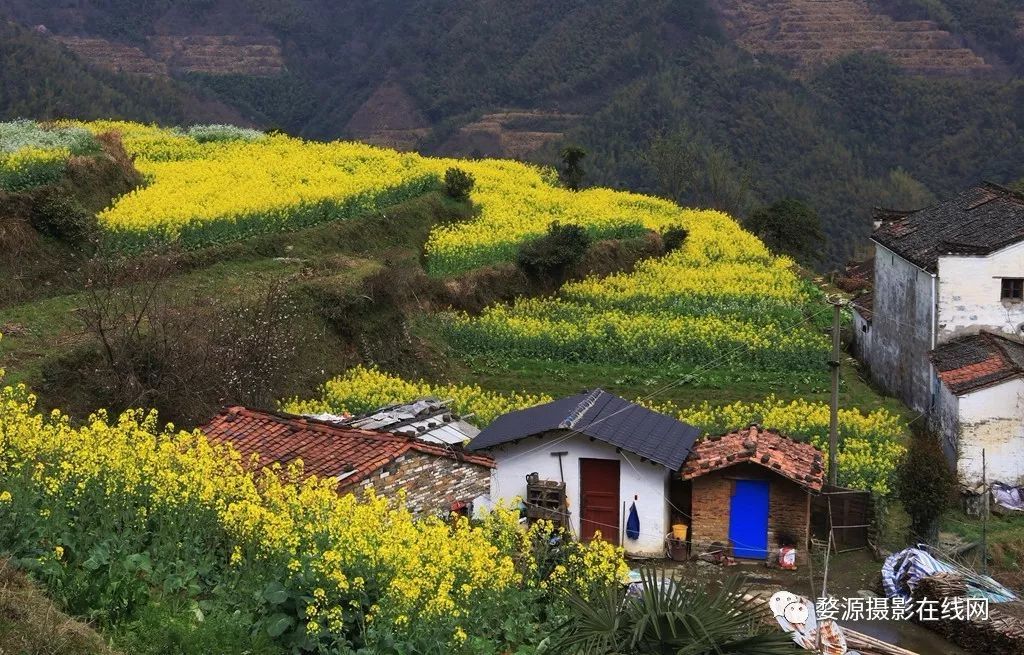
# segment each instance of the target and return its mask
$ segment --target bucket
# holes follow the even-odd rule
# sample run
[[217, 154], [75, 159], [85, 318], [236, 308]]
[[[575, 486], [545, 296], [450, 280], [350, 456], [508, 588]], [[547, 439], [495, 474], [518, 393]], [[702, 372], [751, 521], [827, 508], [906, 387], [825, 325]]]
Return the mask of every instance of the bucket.
[[676, 539], [684, 541], [686, 540], [688, 531], [688, 526], [684, 524], [672, 524], [672, 536]]

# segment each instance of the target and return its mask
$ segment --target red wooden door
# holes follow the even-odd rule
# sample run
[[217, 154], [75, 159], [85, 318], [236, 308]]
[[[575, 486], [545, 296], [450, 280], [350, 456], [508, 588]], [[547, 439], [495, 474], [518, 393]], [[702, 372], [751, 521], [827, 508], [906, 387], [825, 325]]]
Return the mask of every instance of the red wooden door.
[[615, 545], [619, 545], [620, 515], [620, 476], [618, 460], [591, 459], [580, 459], [580, 476], [581, 532], [580, 537], [583, 542], [593, 540], [596, 532], [600, 531], [603, 539]]

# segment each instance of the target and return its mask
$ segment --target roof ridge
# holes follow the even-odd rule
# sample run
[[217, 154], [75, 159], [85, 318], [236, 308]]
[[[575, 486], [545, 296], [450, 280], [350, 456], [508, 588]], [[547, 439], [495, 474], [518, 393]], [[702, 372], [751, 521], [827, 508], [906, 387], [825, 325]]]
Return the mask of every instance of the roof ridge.
[[1024, 373], [1024, 368], [1017, 364], [1012, 356], [1006, 350], [1007, 346], [1014, 345], [1024, 349], [1024, 345], [1017, 341], [1011, 339], [1007, 336], [986, 330], [983, 330], [980, 334], [984, 335], [992, 346], [997, 348], [1005, 363], [1012, 369], [1018, 373]]
[[985, 187], [1024, 203], [1024, 194], [1000, 184], [987, 180], [983, 180], [979, 186]]
[[598, 388], [587, 393], [587, 396], [576, 405], [558, 426], [563, 429], [573, 429], [596, 404], [598, 400], [604, 392], [602, 389]]

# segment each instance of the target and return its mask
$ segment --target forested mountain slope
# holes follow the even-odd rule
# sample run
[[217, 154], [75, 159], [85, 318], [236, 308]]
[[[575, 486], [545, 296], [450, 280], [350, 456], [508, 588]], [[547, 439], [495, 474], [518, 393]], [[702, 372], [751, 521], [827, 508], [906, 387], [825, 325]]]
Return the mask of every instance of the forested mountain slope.
[[213, 97], [208, 97], [172, 80], [119, 74], [98, 69], [83, 63], [55, 42], [15, 24], [0, 20], [0, 116], [9, 117], [31, 116], [41, 118], [55, 118], [69, 116], [96, 118], [113, 115], [145, 121], [225, 121], [246, 122], [239, 112]]
[[[718, 207], [744, 217], [755, 207], [792, 195], [810, 202], [822, 215], [830, 241], [826, 263], [837, 264], [863, 246], [871, 205], [916, 206], [983, 178], [1006, 183], [1021, 177], [1024, 84], [1018, 79], [1022, 67], [1021, 0], [845, 0], [836, 3], [807, 0], [695, 0], [523, 2], [424, 0], [296, 0], [80, 1], [69, 7], [18, 0], [0, 0], [0, 13], [36, 30], [32, 46], [40, 55], [0, 55], [7, 73], [25, 81], [40, 78], [38, 61], [77, 55], [82, 80], [97, 78], [127, 97], [113, 102], [109, 93], [79, 93], [72, 107], [50, 99], [38, 110], [40, 91], [22, 84], [0, 98], [0, 116], [101, 115], [171, 122], [216, 121], [199, 97], [215, 96], [255, 124], [315, 138], [347, 137], [431, 153], [527, 157], [551, 163], [562, 145], [575, 141], [589, 150], [587, 183], [637, 188], [689, 204]], [[124, 87], [150, 89], [143, 101]], [[183, 101], [182, 83], [192, 89]], [[97, 72], [101, 67], [130, 73]]]

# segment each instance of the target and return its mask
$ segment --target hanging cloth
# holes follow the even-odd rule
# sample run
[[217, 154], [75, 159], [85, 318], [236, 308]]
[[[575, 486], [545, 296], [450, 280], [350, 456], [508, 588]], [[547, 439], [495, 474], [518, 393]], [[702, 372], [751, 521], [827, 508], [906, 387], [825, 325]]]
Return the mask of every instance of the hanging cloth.
[[640, 522], [635, 502], [631, 506], [628, 518], [626, 524], [626, 534], [627, 538], [634, 540], [638, 539], [640, 534]]

